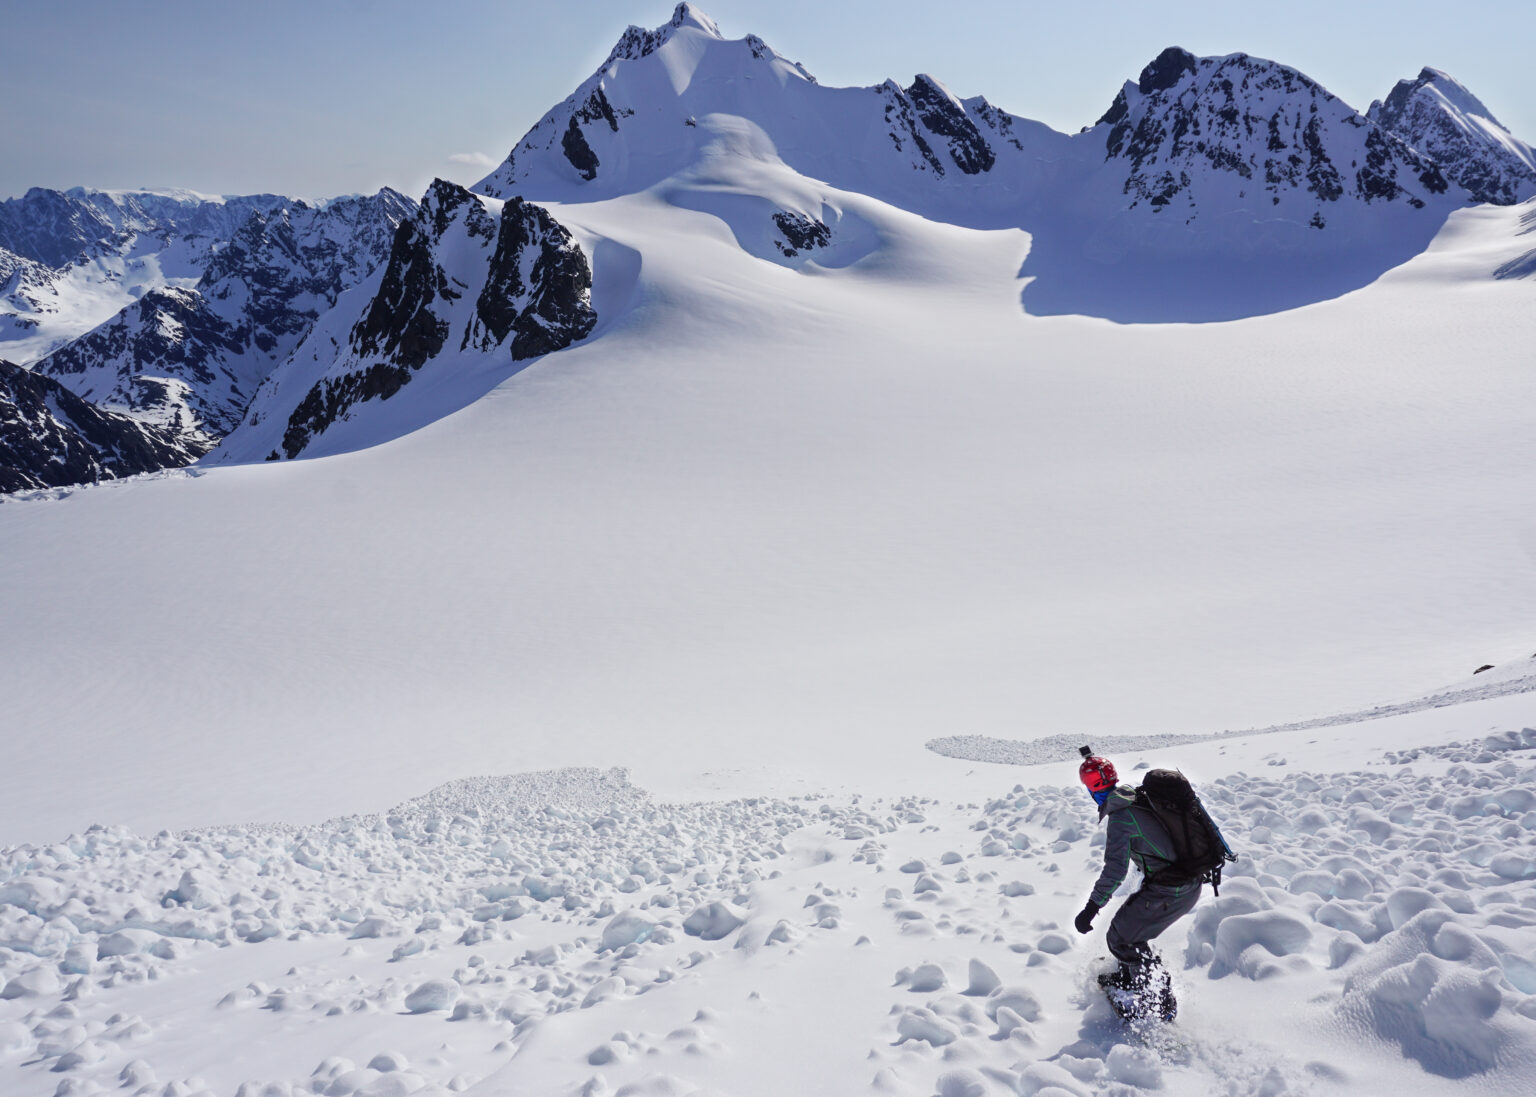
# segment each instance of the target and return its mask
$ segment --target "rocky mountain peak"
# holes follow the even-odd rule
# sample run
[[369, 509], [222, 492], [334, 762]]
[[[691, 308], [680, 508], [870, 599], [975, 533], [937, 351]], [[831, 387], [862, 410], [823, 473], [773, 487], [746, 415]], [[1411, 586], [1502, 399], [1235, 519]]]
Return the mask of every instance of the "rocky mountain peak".
[[1442, 167], [1448, 177], [1469, 191], [1479, 201], [1497, 204], [1513, 204], [1536, 194], [1536, 150], [1510, 133], [1475, 95], [1448, 74], [1426, 66], [1416, 79], [1400, 81], [1384, 100], [1373, 101], [1366, 115], [1372, 123], [1390, 132]]
[[1104, 117], [1106, 159], [1129, 162], [1125, 190], [1134, 207], [1144, 202], [1156, 211], [1176, 204], [1189, 219], [1229, 208], [1279, 206], [1293, 198], [1308, 206], [1287, 210], [1285, 215], [1324, 229], [1333, 203], [1347, 197], [1368, 203], [1401, 201], [1419, 208], [1431, 197], [1446, 194], [1449, 184], [1438, 168], [1403, 142], [1373, 126], [1321, 86], [1292, 67], [1240, 53], [1201, 59], [1171, 46], [1146, 67], [1135, 85], [1126, 84]]
[[1412, 111], [1417, 101], [1426, 100], [1443, 109], [1452, 110], [1467, 116], [1480, 117], [1499, 125], [1489, 109], [1471, 92], [1447, 73], [1425, 66], [1415, 79], [1399, 81], [1385, 99], [1372, 102], [1368, 115], [1378, 124], [1394, 130]]
[[723, 38], [717, 24], [708, 16], [688, 2], [681, 2], [676, 6], [668, 25], [675, 29], [687, 26], [691, 26], [716, 38]]
[[1183, 48], [1170, 46], [1164, 50], [1141, 71], [1137, 85], [1138, 90], [1144, 95], [1172, 88], [1187, 75], [1197, 71], [1196, 56]]
[[587, 258], [569, 232], [540, 207], [513, 197], [502, 203], [485, 199], [440, 178], [432, 183], [414, 215], [400, 222], [372, 295], [357, 312], [338, 310], [325, 320], [330, 327], [311, 337], [264, 381], [239, 429], [226, 444], [225, 453], [294, 458], [342, 421], [369, 414], [359, 406], [392, 398], [422, 371], [448, 370], [461, 354], [497, 355], [507, 368], [565, 347], [589, 334], [597, 320], [591, 304], [592, 273]]
[[606, 69], [614, 62], [622, 59], [637, 60], [654, 52], [670, 41], [677, 32], [686, 29], [711, 38], [723, 40], [723, 36], [715, 22], [688, 2], [678, 4], [669, 22], [661, 27], [650, 30], [634, 25], [629, 25], [611, 51], [602, 68]]

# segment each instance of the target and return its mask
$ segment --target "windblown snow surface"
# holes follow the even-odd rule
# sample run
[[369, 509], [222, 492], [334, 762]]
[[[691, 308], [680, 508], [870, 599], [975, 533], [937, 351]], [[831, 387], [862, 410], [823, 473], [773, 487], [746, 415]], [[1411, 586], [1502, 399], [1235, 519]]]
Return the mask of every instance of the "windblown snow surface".
[[[1491, 275], [1529, 250], [1528, 206], [1455, 212], [1427, 251], [1356, 292], [1288, 311], [1214, 324], [1139, 324], [1026, 312], [1027, 233], [948, 226], [795, 174], [737, 122], [700, 118], [753, 153], [712, 158], [635, 195], [546, 205], [591, 257], [598, 326], [584, 342], [530, 364], [464, 356], [317, 439], [317, 459], [267, 464], [232, 435], [220, 465], [0, 503], [0, 690], [6, 722], [0, 825], [0, 852], [0, 1090], [19, 1095], [672, 1095], [1455, 1094], [1528, 1092], [1536, 1052], [1536, 697], [1519, 684], [1536, 672], [1536, 439], [1531, 280]], [[1119, 735], [1121, 772], [1170, 763], [1193, 775], [1241, 856], [1220, 892], [1162, 939], [1184, 1006], [1171, 1030], [1126, 1031], [1090, 990], [1104, 943], [1070, 928], [1096, 873], [1101, 841], [1070, 745]], [[765, 209], [817, 211], [834, 232], [827, 264], [765, 245]]]

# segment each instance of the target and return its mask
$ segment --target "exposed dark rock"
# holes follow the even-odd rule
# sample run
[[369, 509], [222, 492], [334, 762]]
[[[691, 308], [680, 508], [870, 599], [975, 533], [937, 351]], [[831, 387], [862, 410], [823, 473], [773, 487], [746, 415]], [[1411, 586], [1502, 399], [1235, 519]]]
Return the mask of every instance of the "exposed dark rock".
[[174, 433], [125, 414], [108, 411], [83, 400], [52, 379], [0, 359], [0, 493], [90, 483], [190, 464], [208, 448], [189, 446]]
[[311, 389], [292, 413], [283, 440], [283, 449], [289, 459], [295, 458], [309, 443], [313, 437], [338, 420], [354, 405], [373, 398], [387, 399], [399, 391], [410, 379], [410, 371], [404, 367], [388, 363], [378, 363], [338, 378], [322, 380]]
[[585, 139], [576, 118], [573, 115], [561, 139], [561, 147], [566, 158], [577, 171], [583, 180], [590, 181], [595, 178], [599, 164], [598, 158]]
[[574, 117], [583, 122], [595, 122], [600, 119], [607, 122], [612, 132], [617, 132], [619, 128], [618, 118], [602, 87], [595, 88], [584, 104], [576, 111]]
[[405, 221], [398, 226], [384, 278], [367, 312], [351, 332], [351, 339], [361, 355], [386, 357], [409, 368], [417, 368], [440, 352], [448, 334], [448, 324], [435, 315], [430, 306], [444, 288], [445, 277], [433, 258], [431, 238], [417, 221]]
[[1114, 125], [1122, 121], [1127, 115], [1129, 110], [1125, 93], [1123, 88], [1116, 96], [1111, 105], [1095, 124], [1109, 124]]
[[[1272, 206], [1287, 192], [1304, 191], [1327, 203], [1340, 200], [1347, 192], [1366, 202], [1399, 201], [1421, 208], [1425, 201], [1410, 189], [1443, 195], [1448, 189], [1442, 173], [1401, 141], [1364, 121], [1313, 81], [1291, 68], [1243, 55], [1196, 59], [1183, 50], [1169, 49], [1143, 71], [1136, 95], [1122, 91], [1102, 120], [1109, 123], [1105, 158], [1129, 161], [1124, 189], [1134, 206], [1144, 201], [1155, 210], [1171, 205], [1200, 176], [1194, 167], [1203, 165], [1259, 185]], [[1348, 169], [1337, 161], [1346, 152]]]
[[1503, 205], [1514, 204], [1536, 194], [1536, 160], [1528, 146], [1514, 138], [1475, 96], [1445, 73], [1425, 67], [1416, 79], [1400, 81], [1384, 101], [1373, 102], [1366, 118], [1414, 148], [1434, 165], [1430, 178], [1420, 178], [1427, 189], [1449, 182], [1467, 189], [1476, 201]]
[[781, 253], [789, 257], [795, 257], [800, 252], [826, 246], [830, 242], [832, 233], [830, 228], [818, 219], [785, 211], [779, 211], [773, 215], [773, 220], [784, 238], [784, 242], [775, 241], [775, 245]]
[[0, 246], [20, 256], [57, 268], [66, 266], [93, 245], [116, 239], [119, 231], [110, 220], [88, 203], [71, 198], [63, 192], [33, 187], [21, 198], [0, 203]]
[[941, 177], [946, 173], [943, 165], [917, 127], [912, 101], [905, 91], [889, 80], [878, 89], [885, 100], [884, 115], [892, 142], [898, 151], [905, 149], [905, 140], [910, 140], [926, 165]]
[[997, 108], [980, 96], [968, 102], [967, 106], [1001, 138], [1020, 152], [1024, 151], [1024, 146], [1014, 131], [1014, 117]]
[[682, 26], [694, 12], [687, 2], [677, 4], [669, 24], [651, 31], [632, 25], [627, 28], [611, 52], [604, 67], [620, 59], [636, 60], [649, 55], [670, 39], [673, 32]]
[[[592, 280], [587, 260], [568, 232], [543, 209], [513, 197], [503, 207], [496, 251], [492, 257], [485, 285], [476, 303], [477, 318], [491, 342], [481, 339], [482, 349], [505, 343], [510, 335], [512, 360], [523, 360], [552, 352], [586, 336], [596, 323], [596, 315], [588, 303]], [[526, 285], [520, 273], [527, 255], [537, 249]]]
[[1331, 161], [1322, 143], [1319, 120], [1313, 115], [1303, 133], [1303, 140], [1309, 156], [1307, 171], [1308, 190], [1327, 201], [1336, 201], [1343, 195], [1343, 187], [1338, 170]]
[[615, 110], [600, 84], [592, 91], [584, 102], [574, 110], [561, 139], [562, 152], [584, 180], [590, 181], [596, 176], [599, 160], [586, 138], [583, 128], [584, 124], [606, 123], [611, 132], [619, 132], [619, 118], [633, 115], [633, 110]]
[[1367, 201], [1379, 199], [1390, 200], [1399, 196], [1402, 192], [1395, 179], [1395, 174], [1388, 171], [1393, 150], [1386, 134], [1379, 129], [1373, 128], [1366, 135], [1366, 164], [1356, 172], [1357, 194]]
[[929, 77], [919, 75], [905, 92], [914, 105], [918, 119], [930, 132], [947, 140], [951, 158], [964, 174], [973, 175], [990, 170], [995, 163], [995, 154], [961, 106]]
[[[221, 367], [223, 363], [241, 357], [245, 347], [233, 325], [210, 309], [207, 302], [197, 290], [167, 288], [151, 291], [110, 321], [41, 360], [34, 369], [62, 383], [84, 398], [114, 407], [125, 407], [153, 418], [163, 426], [177, 425], [189, 433], [187, 444], [205, 449], [234, 426], [249, 394], [239, 392], [237, 379]], [[235, 391], [235, 402], [200, 398], [199, 392], [224, 394], [228, 390]]]
[[421, 368], [443, 351], [454, 323], [452, 303], [462, 296], [440, 262], [440, 249], [459, 246], [454, 235], [496, 243], [487, 257], [484, 280], [458, 346], [490, 352], [504, 345], [515, 362], [560, 350], [590, 333], [598, 318], [589, 303], [592, 281], [590, 265], [570, 234], [542, 208], [513, 197], [502, 205], [499, 226], [480, 200], [463, 188], [438, 180], [433, 183], [416, 217], [401, 224], [377, 293], [350, 334], [349, 352], [356, 366], [313, 385], [289, 416], [281, 448], [290, 459], [300, 454], [322, 433], [364, 401], [393, 398]]
[[1174, 87], [1185, 75], [1196, 72], [1196, 60], [1193, 54], [1179, 47], [1168, 47], [1143, 69], [1138, 80], [1138, 88], [1144, 95]]
[[278, 208], [289, 200], [277, 195], [264, 194], [232, 197], [211, 202], [191, 197], [138, 192], [103, 192], [76, 188], [66, 191], [32, 187], [24, 196], [0, 201], [0, 248], [52, 268], [63, 268], [83, 259], [118, 251], [139, 237], [150, 236], [164, 243], [176, 237], [225, 239], [252, 213]]

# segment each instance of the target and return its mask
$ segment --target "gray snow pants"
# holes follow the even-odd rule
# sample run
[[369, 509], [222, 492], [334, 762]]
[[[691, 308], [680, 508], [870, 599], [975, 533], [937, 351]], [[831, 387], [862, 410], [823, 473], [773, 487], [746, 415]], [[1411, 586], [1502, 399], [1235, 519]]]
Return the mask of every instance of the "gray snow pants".
[[1115, 914], [1108, 927], [1106, 941], [1109, 951], [1124, 964], [1140, 967], [1154, 955], [1147, 942], [1155, 938], [1181, 917], [1193, 909], [1201, 895], [1201, 884], [1195, 883], [1178, 887], [1145, 884], [1125, 901]]

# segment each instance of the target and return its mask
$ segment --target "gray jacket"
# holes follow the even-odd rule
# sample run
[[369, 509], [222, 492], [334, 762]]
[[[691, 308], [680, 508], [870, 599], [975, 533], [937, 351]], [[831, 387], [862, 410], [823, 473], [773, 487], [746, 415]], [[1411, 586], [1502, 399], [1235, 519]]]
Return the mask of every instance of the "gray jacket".
[[1133, 860], [1146, 877], [1173, 863], [1173, 844], [1166, 829], [1150, 810], [1136, 803], [1136, 788], [1119, 784], [1099, 807], [1099, 819], [1108, 819], [1105, 849], [1105, 864], [1089, 898], [1098, 908], [1106, 905], [1126, 876], [1129, 862]]

